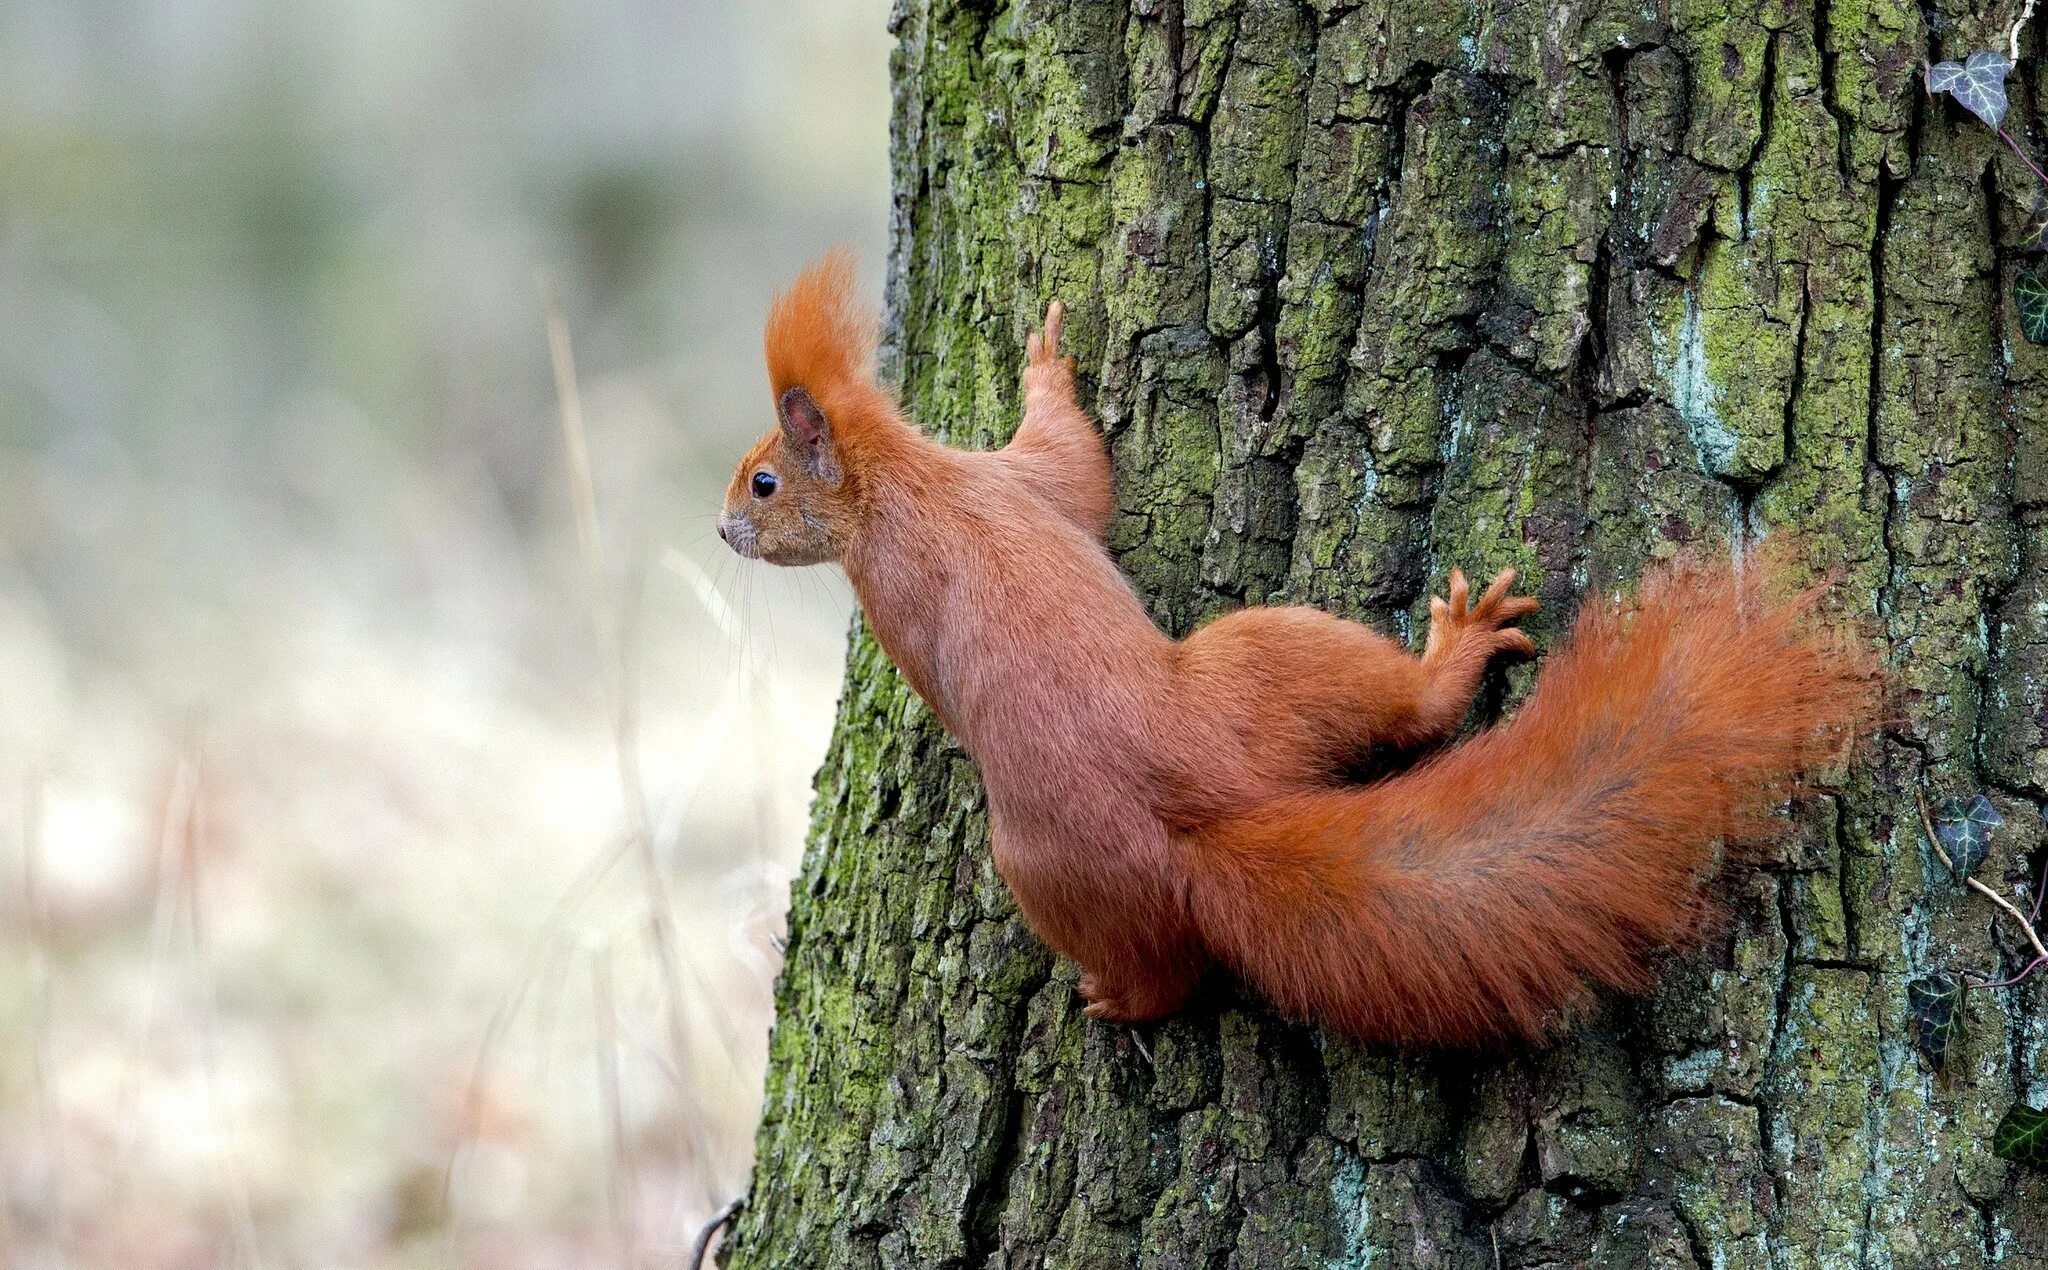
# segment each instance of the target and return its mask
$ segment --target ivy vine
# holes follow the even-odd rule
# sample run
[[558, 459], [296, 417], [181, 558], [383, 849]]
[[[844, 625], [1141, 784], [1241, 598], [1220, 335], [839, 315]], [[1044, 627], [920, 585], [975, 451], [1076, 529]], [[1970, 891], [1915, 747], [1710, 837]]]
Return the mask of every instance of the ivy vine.
[[[2007, 83], [2017, 58], [2019, 33], [2033, 9], [2030, 2], [2010, 31], [2011, 54], [1979, 49], [1960, 61], [1947, 61], [1923, 66], [1925, 86], [1932, 96], [1949, 96], [1993, 131], [2047, 191], [2048, 175], [2003, 125], [2009, 106]], [[2039, 265], [2021, 270], [2013, 280], [2013, 297], [2022, 335], [2035, 344], [2048, 343], [2048, 277]], [[2021, 249], [2030, 254], [2041, 252], [2048, 227], [2048, 199], [2037, 189], [2029, 219], [2021, 235]]]
[[[2004, 817], [1983, 793], [1944, 800], [1938, 815], [1931, 812], [1924, 795], [1916, 786], [1915, 801], [1927, 843], [1953, 880], [1988, 899], [2004, 918], [2016, 926], [2031, 948], [2032, 956], [2014, 973], [1937, 970], [1907, 983], [1907, 1018], [1914, 1045], [1937, 1075], [1944, 1072], [1948, 1058], [1965, 1031], [1967, 992], [2018, 987], [2048, 963], [2048, 950], [2038, 929], [2044, 902], [2048, 897], [2048, 867], [2034, 884], [2031, 905], [2025, 910], [1974, 875], [1989, 854], [1992, 833], [2004, 824]], [[1994, 1133], [1993, 1148], [1997, 1156], [2033, 1168], [2048, 1170], [2048, 1112], [2019, 1102], [2009, 1109]]]

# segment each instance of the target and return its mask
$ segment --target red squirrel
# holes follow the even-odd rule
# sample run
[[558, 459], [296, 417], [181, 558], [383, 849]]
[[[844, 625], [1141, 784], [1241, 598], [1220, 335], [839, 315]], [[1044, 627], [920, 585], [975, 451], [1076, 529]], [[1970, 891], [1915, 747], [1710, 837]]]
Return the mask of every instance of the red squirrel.
[[1817, 626], [1811, 594], [1774, 602], [1758, 568], [1690, 561], [1652, 569], [1629, 607], [1590, 602], [1512, 719], [1371, 784], [1346, 777], [1374, 746], [1426, 752], [1458, 728], [1491, 659], [1536, 652], [1515, 622], [1537, 610], [1504, 569], [1479, 596], [1453, 571], [1419, 658], [1371, 628], [1307, 607], [1250, 607], [1217, 619], [1177, 643], [1158, 629], [1106, 550], [1112, 471], [1096, 427], [1076, 400], [1073, 361], [1059, 354], [1063, 307], [1055, 301], [1027, 343], [1021, 426], [1003, 449], [970, 453], [931, 441], [910, 424], [871, 370], [875, 321], [855, 299], [851, 259], [840, 253], [810, 268], [772, 305], [764, 347], [779, 423], [742, 461], [725, 497], [719, 532], [739, 555], [785, 565], [839, 562], [881, 647], [981, 770], [997, 867], [1032, 929], [1079, 966], [1088, 1016], [1137, 1024], [1174, 1012], [1218, 962], [1282, 1010], [1363, 1039], [1442, 1047], [1545, 1034], [1593, 982], [1625, 990], [1645, 987], [1652, 954], [1697, 930], [1719, 844], [1767, 837], [1792, 779], [1872, 719], [1876, 677], [1869, 653]]

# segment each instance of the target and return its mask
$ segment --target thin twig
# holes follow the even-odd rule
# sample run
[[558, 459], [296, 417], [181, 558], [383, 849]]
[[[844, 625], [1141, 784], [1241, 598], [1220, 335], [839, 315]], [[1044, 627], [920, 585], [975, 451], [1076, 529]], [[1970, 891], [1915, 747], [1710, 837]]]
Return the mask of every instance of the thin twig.
[[[580, 551], [584, 563], [598, 657], [613, 724], [615, 756], [630, 834], [640, 864], [647, 901], [646, 936], [654, 952], [672, 1056], [677, 1073], [688, 1072], [693, 1049], [684, 1015], [686, 999], [680, 982], [686, 969], [697, 979], [696, 969], [680, 956], [666, 879], [661, 867], [641, 767], [637, 712], [631, 686], [629, 646], [608, 583], [580, 391], [568, 326], [551, 284], [542, 277], [541, 292]], [[693, 1129], [691, 1145], [703, 1166], [710, 1164], [710, 1151], [697, 1117], [686, 1117]], [[735, 1068], [738, 1060], [723, 1028], [714, 1023], [710, 1029]], [[709, 998], [710, 986], [699, 979], [698, 985]], [[691, 1091], [678, 1089], [687, 1103]]]
[[[1966, 885], [1982, 894], [2018, 923], [2039, 959], [2048, 961], [2048, 951], [2035, 927], [2018, 908], [1990, 887], [1974, 877], [1964, 878]], [[1953, 874], [1955, 870], [1953, 862], [1943, 848], [1937, 835], [1921, 789], [1915, 784], [1915, 802], [1928, 842], [1945, 867]]]
[[630, 832], [649, 893], [648, 923], [668, 1008], [672, 1046], [681, 1065], [690, 1049], [680, 1029], [681, 995], [666, 884], [655, 845], [638, 758], [638, 724], [625, 681], [625, 658], [619, 620], [607, 581], [581, 397], [568, 328], [551, 286], [543, 282], [542, 296], [580, 551], [584, 561], [593, 628], [608, 709], [612, 718], [617, 765]]
[[467, 1084], [459, 1118], [441, 1174], [440, 1211], [454, 1213], [455, 1176], [468, 1140], [473, 1111], [485, 1101], [485, 1080], [500, 1044], [514, 1022], [548, 958], [556, 953], [562, 943], [560, 932], [616, 864], [629, 853], [631, 844], [623, 838], [595, 855], [558, 898], [541, 925], [541, 934], [528, 949], [519, 973], [487, 1023]]
[[2029, 170], [2044, 186], [2048, 186], [2048, 175], [2024, 150], [2015, 138], [2000, 126], [1996, 129], [1998, 136], [2002, 139]]
[[63, 1190], [66, 1173], [62, 1115], [54, 1083], [52, 1001], [48, 921], [43, 900], [41, 873], [47, 776], [39, 769], [31, 772], [22, 796], [21, 823], [23, 846], [22, 894], [26, 929], [29, 939], [29, 974], [31, 993], [31, 1077], [35, 1090], [39, 1129], [48, 1158], [44, 1172], [44, 1195], [53, 1241], [60, 1253], [67, 1242], [68, 1213]]
[[1130, 1038], [1137, 1049], [1148, 1063], [1156, 1063], [1153, 1054], [1141, 1030], [1134, 1025], [1129, 1031]]
[[735, 1198], [715, 1213], [700, 1230], [693, 1242], [690, 1253], [683, 1264], [684, 1270], [701, 1270], [704, 1259], [718, 1231], [735, 1216], [743, 1205], [743, 1198]]
[[[1979, 989], [1996, 989], [2015, 986], [2030, 977], [2035, 970], [2048, 962], [2048, 958], [2036, 957], [2016, 974], [2006, 979], [1995, 981], [1976, 982], [1970, 986]], [[1975, 972], [1965, 971], [1966, 976]]]
[[180, 837], [189, 823], [191, 801], [197, 796], [193, 783], [190, 740], [194, 730], [190, 724], [173, 757], [158, 828], [155, 863], [157, 883], [149, 939], [148, 967], [117, 1104], [122, 1133], [119, 1159], [125, 1168], [134, 1156], [144, 1120], [139, 1112], [143, 1076], [152, 1059], [150, 1045], [156, 1026], [158, 1000], [170, 968], [180, 906], [184, 865], [180, 850]]
[[[580, 391], [569, 335], [551, 286], [543, 275], [540, 283], [580, 552], [585, 568], [602, 684], [620, 755], [637, 753], [637, 730], [621, 648], [626, 640], [607, 588]], [[516, 1020], [545, 964], [566, 946], [563, 933], [618, 862], [634, 855], [644, 873], [659, 874], [658, 861], [650, 871], [653, 835], [636, 763], [621, 758], [621, 783], [626, 795], [629, 829], [617, 843], [598, 851], [555, 901], [523, 959], [521, 971], [490, 1018], [471, 1069], [464, 1108], [474, 1107], [483, 1099], [485, 1077], [504, 1038]], [[667, 938], [655, 938], [671, 1050], [679, 1050], [659, 1066], [685, 1097], [680, 1071], [679, 988]], [[441, 1170], [440, 1192], [443, 1211], [453, 1213], [457, 1171], [470, 1134], [466, 1121], [457, 1127]], [[650, 905], [663, 906], [666, 887], [650, 887]], [[668, 920], [665, 911], [649, 914], [649, 927], [658, 929]], [[692, 1145], [700, 1156], [709, 1156], [700, 1131]], [[720, 1030], [718, 1037], [734, 1063], [731, 1043]], [[443, 1233], [452, 1239], [453, 1221]]]
[[592, 998], [596, 1036], [600, 1107], [610, 1140], [610, 1185], [606, 1188], [609, 1211], [623, 1267], [636, 1268], [640, 1263], [634, 1200], [634, 1167], [627, 1139], [620, 1085], [617, 1043], [618, 1017], [612, 980], [611, 951], [607, 942], [591, 949]]
[[182, 757], [190, 766], [191, 786], [180, 842], [181, 877], [192, 972], [198, 983], [199, 1013], [197, 1032], [198, 1067], [209, 1117], [228, 1146], [221, 1161], [222, 1179], [228, 1192], [229, 1217], [238, 1252], [238, 1263], [256, 1270], [263, 1266], [246, 1157], [240, 1140], [239, 1123], [222, 1098], [219, 1068], [221, 1004], [205, 905], [202, 859], [209, 845], [210, 824], [205, 796], [204, 756], [197, 733], [187, 733]]

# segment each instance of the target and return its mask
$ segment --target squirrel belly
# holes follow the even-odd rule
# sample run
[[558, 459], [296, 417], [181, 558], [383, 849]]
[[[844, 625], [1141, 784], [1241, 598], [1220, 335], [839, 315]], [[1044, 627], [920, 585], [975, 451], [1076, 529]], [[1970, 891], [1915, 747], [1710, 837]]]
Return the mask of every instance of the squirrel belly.
[[[1479, 594], [1454, 570], [1420, 657], [1367, 627], [1306, 607], [1245, 608], [1174, 642], [1156, 628], [1102, 545], [1113, 492], [1107, 455], [1059, 348], [1063, 311], [1055, 302], [1027, 343], [1022, 422], [1008, 447], [974, 454], [932, 443], [907, 421], [869, 370], [873, 323], [853, 299], [851, 262], [837, 256], [805, 273], [771, 311], [765, 342], [779, 425], [742, 460], [727, 493], [719, 531], [740, 553], [782, 564], [841, 562], [883, 648], [975, 760], [987, 791], [996, 863], [1033, 930], [1084, 969], [1080, 987], [1092, 1016], [1137, 1023], [1178, 1010], [1211, 965], [1223, 965], [1284, 1011], [1359, 1037], [1407, 1045], [1462, 1045], [1544, 1033], [1592, 986], [1644, 987], [1656, 950], [1684, 941], [1712, 908], [1705, 889], [1723, 848], [1768, 838], [1794, 781], [1874, 721], [1881, 681], [1871, 655], [1818, 623], [1816, 593], [1774, 600], [1767, 568], [1692, 560], [1652, 569], [1631, 606], [1589, 602], [1512, 720], [1446, 750], [1490, 663], [1536, 651], [1515, 623], [1536, 609], [1504, 570]], [[1365, 785], [1347, 779], [1363, 756], [1387, 748], [1426, 756], [1410, 769]]]

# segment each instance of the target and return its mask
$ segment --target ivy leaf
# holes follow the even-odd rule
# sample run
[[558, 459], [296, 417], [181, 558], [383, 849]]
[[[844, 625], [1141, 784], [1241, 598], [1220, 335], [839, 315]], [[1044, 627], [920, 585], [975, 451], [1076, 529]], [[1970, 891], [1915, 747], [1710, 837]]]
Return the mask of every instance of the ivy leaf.
[[2014, 64], [2001, 53], [1980, 51], [1970, 55], [1964, 62], [1941, 62], [1927, 69], [1927, 82], [1930, 93], [1947, 92], [1993, 130], [1999, 129], [2008, 107], [2005, 82]]
[[2019, 315], [2021, 332], [2028, 341], [2038, 344], [2048, 343], [2048, 281], [2041, 273], [2029, 271], [2016, 275], [2013, 285], [2013, 298]]
[[1910, 981], [1907, 986], [1908, 1015], [1914, 1042], [1936, 1073], [1942, 1072], [1952, 1044], [1962, 1036], [1965, 1014], [1962, 998], [1963, 988], [1955, 978], [1945, 973], [1938, 972]]
[[2019, 250], [2031, 254], [2040, 252], [2044, 246], [2044, 235], [2048, 235], [2048, 194], [2037, 188], [2033, 193], [2028, 219], [2022, 227], [2017, 239]]
[[1991, 832], [2002, 823], [2002, 816], [1986, 796], [1980, 793], [1967, 800], [1956, 798], [1947, 800], [1935, 825], [1936, 834], [1950, 859], [1955, 879], [1959, 884], [1970, 877], [1988, 854]]
[[2023, 1104], [2014, 1104], [1996, 1126], [1993, 1137], [1993, 1151], [1998, 1157], [2038, 1169], [2048, 1170], [2048, 1113]]

